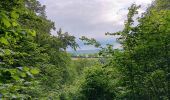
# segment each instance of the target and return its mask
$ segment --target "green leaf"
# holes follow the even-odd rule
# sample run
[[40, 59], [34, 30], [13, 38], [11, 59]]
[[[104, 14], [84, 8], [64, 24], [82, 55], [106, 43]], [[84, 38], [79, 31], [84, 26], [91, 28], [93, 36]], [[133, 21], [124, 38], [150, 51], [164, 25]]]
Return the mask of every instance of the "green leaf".
[[26, 73], [21, 73], [21, 75], [20, 73], [21, 77], [24, 77], [22, 78], [26, 77]]
[[30, 32], [31, 36], [36, 36], [36, 32], [34, 30]]
[[33, 30], [26, 30], [27, 33], [32, 36], [36, 36], [36, 32]]
[[12, 74], [16, 74], [17, 72], [17, 70], [15, 69], [10, 69], [12, 70], [7, 70]]
[[6, 45], [10, 44], [9, 43], [6, 38], [2, 37], [0, 38], [0, 42]]
[[29, 71], [29, 68], [27, 67], [23, 67], [23, 71]]
[[9, 49], [5, 49], [5, 53], [6, 55], [10, 55], [11, 53], [11, 51]]
[[34, 75], [39, 73], [39, 70], [35, 68], [34, 68], [29, 71], [33, 74], [34, 74]]
[[2, 21], [7, 28], [11, 26], [11, 25], [8, 19], [4, 18], [2, 18]]
[[15, 19], [18, 19], [19, 18], [19, 14], [18, 14], [14, 11], [11, 12], [11, 17]]
[[19, 25], [15, 22], [12, 22], [12, 24], [14, 27]]
[[20, 80], [19, 76], [15, 75], [11, 76], [14, 78], [12, 79], [18, 80], [16, 81]]
[[4, 53], [0, 51], [0, 56], [4, 56]]

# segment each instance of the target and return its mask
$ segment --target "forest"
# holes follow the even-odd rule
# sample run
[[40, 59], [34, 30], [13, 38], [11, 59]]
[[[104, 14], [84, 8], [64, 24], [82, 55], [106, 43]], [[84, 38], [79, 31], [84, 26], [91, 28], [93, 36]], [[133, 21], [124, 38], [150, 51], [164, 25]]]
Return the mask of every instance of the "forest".
[[[67, 52], [67, 48], [69, 47], [75, 50], [80, 47], [76, 41], [76, 37], [67, 32], [65, 32], [61, 29], [57, 30], [55, 23], [47, 18], [45, 9], [46, 7], [37, 0], [1, 0], [0, 3], [0, 100], [170, 100], [170, 24], [170, 0], [154, 0], [152, 3], [140, 17], [136, 18], [140, 5], [132, 4], [128, 9], [127, 19], [124, 23], [124, 29], [118, 32], [113, 33], [111, 32], [106, 32], [105, 35], [113, 36], [118, 36], [117, 40], [121, 45], [123, 49], [113, 49], [113, 44], [108, 44], [105, 48], [93, 38], [86, 38], [86, 35], [79, 39], [83, 41], [85, 45], [93, 45], [101, 51], [97, 54], [94, 54], [100, 57], [97, 59], [82, 59], [72, 60], [71, 54]], [[55, 30], [57, 31], [56, 35], [51, 35], [51, 30]], [[138, 24], [134, 25], [137, 20]]]

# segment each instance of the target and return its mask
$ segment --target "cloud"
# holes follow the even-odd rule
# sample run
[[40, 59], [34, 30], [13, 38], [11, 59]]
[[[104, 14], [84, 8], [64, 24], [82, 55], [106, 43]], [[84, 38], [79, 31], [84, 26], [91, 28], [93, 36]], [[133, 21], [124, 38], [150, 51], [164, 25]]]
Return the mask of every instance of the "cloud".
[[[84, 35], [88, 37], [92, 37], [97, 39], [100, 40], [105, 40], [110, 39], [103, 34], [106, 32], [115, 32], [120, 30], [123, 29], [124, 20], [126, 19], [126, 16], [128, 12], [127, 8], [133, 3], [140, 4], [143, 6], [140, 10], [141, 14], [145, 10], [148, 5], [153, 1], [151, 0], [40, 0], [41, 3], [47, 6], [46, 10], [48, 18], [55, 22], [56, 24], [56, 28], [61, 28], [65, 31], [66, 31], [79, 38], [80, 37]], [[51, 33], [55, 34], [55, 31]], [[112, 39], [115, 40], [115, 37]]]

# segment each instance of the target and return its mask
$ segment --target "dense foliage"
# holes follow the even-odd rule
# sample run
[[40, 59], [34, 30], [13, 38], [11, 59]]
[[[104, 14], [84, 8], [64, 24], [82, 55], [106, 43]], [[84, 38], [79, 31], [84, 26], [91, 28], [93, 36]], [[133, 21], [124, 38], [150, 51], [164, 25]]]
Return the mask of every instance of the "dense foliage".
[[[85, 37], [80, 38], [84, 41], [87, 41], [84, 43], [90, 45], [92, 44], [97, 47], [102, 48], [100, 55], [107, 59], [103, 65], [97, 65], [94, 69], [89, 68], [85, 73], [81, 79], [84, 79], [80, 83], [79, 87], [76, 93], [72, 96], [73, 100], [113, 100], [117, 99], [137, 100], [170, 100], [169, 82], [169, 78], [170, 72], [169, 68], [170, 56], [170, 29], [169, 31], [170, 25], [170, 12], [169, 8], [170, 0], [157, 0], [153, 2], [153, 3], [141, 17], [134, 20], [136, 14], [138, 14], [138, 9], [141, 7], [134, 4], [129, 8], [129, 12], [127, 16], [127, 20], [125, 22], [125, 26], [123, 30], [119, 32], [115, 33], [111, 33], [107, 32], [106, 35], [119, 35], [118, 42], [123, 45], [121, 50], [113, 50], [111, 44], [106, 48], [101, 47], [97, 41], [93, 39], [89, 39]], [[110, 68], [111, 73], [104, 73]], [[134, 23], [138, 20], [138, 25], [135, 26]]]
[[65, 51], [65, 50], [69, 45], [75, 49], [77, 45], [74, 41], [76, 37], [71, 36], [67, 33], [63, 33], [61, 30], [58, 32], [58, 36], [52, 36], [50, 33], [51, 29], [55, 29], [54, 23], [47, 19], [46, 18], [44, 8], [45, 10], [45, 6], [41, 6], [39, 2], [35, 0], [7, 0], [3, 1], [0, 1], [0, 61], [0, 97], [5, 98], [14, 99], [43, 98], [47, 98], [52, 97], [58, 93], [62, 87], [61, 86], [69, 81], [70, 75], [68, 67], [69, 63], [70, 57]]
[[[56, 36], [50, 34], [51, 30], [56, 30], [53, 22], [47, 19], [45, 12], [45, 6], [40, 4], [40, 2], [35, 0], [1, 0], [0, 3], [0, 99], [6, 100], [25, 100], [29, 99], [52, 100], [170, 100], [170, 85], [169, 81], [170, 77], [170, 0], [155, 0], [152, 4], [142, 16], [136, 19], [134, 19], [140, 7], [134, 4], [130, 7], [124, 27], [122, 31], [114, 33], [105, 33], [108, 35], [119, 35], [118, 42], [122, 45], [121, 49], [114, 50], [113, 45], [109, 44], [105, 47], [104, 47], [94, 39], [89, 39], [83, 36], [81, 40], [86, 41], [85, 45], [93, 45], [101, 49], [98, 55], [95, 54], [96, 59], [89, 58], [71, 59], [71, 55], [66, 52], [66, 50], [69, 46], [75, 50], [78, 46], [75, 41], [75, 37], [68, 34], [68, 32], [64, 32], [60, 29], [57, 31]], [[138, 25], [134, 25], [137, 21]]]

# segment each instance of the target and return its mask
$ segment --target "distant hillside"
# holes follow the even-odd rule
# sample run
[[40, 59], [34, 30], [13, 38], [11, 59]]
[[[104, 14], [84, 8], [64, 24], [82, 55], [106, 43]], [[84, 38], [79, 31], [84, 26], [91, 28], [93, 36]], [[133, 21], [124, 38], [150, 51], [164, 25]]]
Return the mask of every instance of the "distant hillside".
[[82, 54], [91, 54], [98, 53], [100, 51], [97, 49], [95, 50], [82, 50], [72, 51], [68, 51], [69, 53], [74, 54], [79, 54], [77, 55]]

